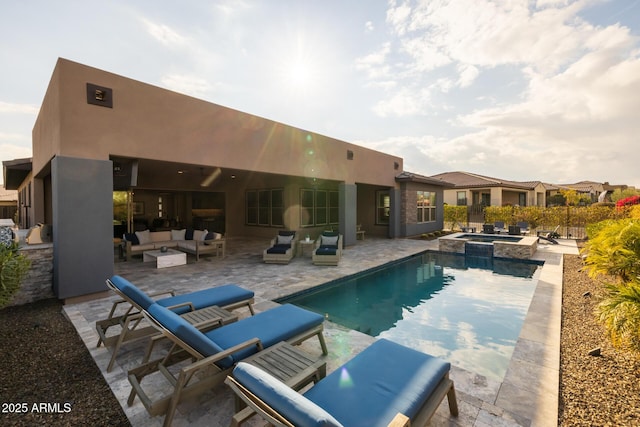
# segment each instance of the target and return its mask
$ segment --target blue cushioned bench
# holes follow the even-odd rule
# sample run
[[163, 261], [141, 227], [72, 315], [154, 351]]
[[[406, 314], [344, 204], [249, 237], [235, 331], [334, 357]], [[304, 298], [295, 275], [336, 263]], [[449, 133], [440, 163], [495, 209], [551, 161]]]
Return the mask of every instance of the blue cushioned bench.
[[[230, 284], [179, 295], [174, 295], [173, 291], [164, 291], [150, 296], [126, 279], [118, 275], [114, 275], [106, 281], [108, 287], [123, 299], [114, 303], [107, 318], [96, 322], [96, 329], [99, 336], [98, 347], [103, 343], [107, 346], [113, 346], [113, 352], [106, 371], [111, 372], [117, 354], [122, 344], [158, 334], [156, 329], [150, 326], [139, 326], [142, 319], [141, 311], [156, 303], [169, 308], [180, 315], [191, 314], [189, 318], [194, 320], [199, 328], [206, 328], [228, 322], [225, 310], [232, 310], [246, 306], [253, 315], [254, 292], [242, 288], [234, 284]], [[116, 308], [123, 303], [129, 305], [124, 314], [115, 316]], [[108, 329], [116, 325], [121, 328], [118, 335], [112, 334], [108, 337]], [[152, 299], [151, 296], [157, 297], [162, 295], [171, 295], [157, 300]], [[214, 305], [224, 310], [213, 310]], [[154, 341], [152, 341], [148, 353], [151, 351]]]
[[[151, 416], [165, 414], [164, 425], [170, 425], [178, 400], [195, 395], [222, 383], [236, 363], [247, 357], [283, 341], [296, 345], [316, 335], [320, 342], [323, 354], [328, 354], [323, 335], [323, 316], [290, 304], [286, 304], [207, 332], [199, 330], [174, 312], [156, 303], [152, 305], [143, 313], [161, 332], [175, 344], [171, 352], [163, 358], [146, 363], [130, 371], [128, 376], [132, 387], [128, 402], [131, 406], [137, 394]], [[153, 401], [141, 386], [142, 380], [147, 376], [158, 371], [167, 378], [169, 384], [174, 386], [172, 393]], [[197, 360], [189, 365], [180, 369], [176, 377], [167, 367], [190, 358]], [[197, 371], [201, 375], [194, 375]]]
[[[449, 378], [450, 363], [384, 339], [380, 339], [301, 395], [297, 393], [261, 369], [242, 362], [238, 363], [231, 377], [226, 381], [238, 396], [268, 421], [281, 417], [297, 427], [328, 426], [368, 427], [385, 426], [398, 418], [411, 420], [411, 425], [424, 426], [447, 395], [451, 414], [457, 417], [458, 411], [453, 382]], [[255, 398], [261, 400], [264, 404], [256, 404]]]

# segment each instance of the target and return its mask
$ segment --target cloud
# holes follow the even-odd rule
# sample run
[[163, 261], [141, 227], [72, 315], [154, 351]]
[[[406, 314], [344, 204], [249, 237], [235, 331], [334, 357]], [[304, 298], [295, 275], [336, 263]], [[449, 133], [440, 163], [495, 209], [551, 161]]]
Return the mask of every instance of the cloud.
[[375, 28], [373, 22], [369, 21], [368, 20], [365, 24], [365, 33], [369, 33], [373, 32]]
[[39, 111], [39, 106], [31, 104], [21, 104], [9, 103], [0, 101], [0, 113], [11, 113], [26, 114], [37, 115]]
[[211, 96], [211, 94], [223, 88], [223, 84], [213, 84], [201, 77], [195, 75], [179, 74], [171, 74], [161, 77], [161, 83], [168, 89], [181, 93], [200, 98], [207, 98]]
[[187, 45], [190, 39], [184, 36], [183, 36], [173, 29], [165, 24], [159, 24], [146, 19], [141, 19], [148, 33], [155, 39], [165, 46], [178, 48]]

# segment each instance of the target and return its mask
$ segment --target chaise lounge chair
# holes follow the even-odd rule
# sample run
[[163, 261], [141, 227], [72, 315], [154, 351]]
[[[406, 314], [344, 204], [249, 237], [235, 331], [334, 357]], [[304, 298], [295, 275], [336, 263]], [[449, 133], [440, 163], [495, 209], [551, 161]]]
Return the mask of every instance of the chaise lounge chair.
[[[199, 394], [223, 382], [235, 364], [243, 359], [283, 341], [296, 345], [314, 336], [318, 337], [324, 355], [329, 354], [322, 334], [324, 316], [287, 304], [283, 305], [207, 332], [200, 331], [172, 311], [158, 304], [153, 304], [143, 313], [173, 344], [171, 351], [163, 358], [149, 362], [129, 371], [128, 379], [133, 387], [127, 403], [132, 406], [137, 394], [151, 416], [165, 414], [164, 425], [169, 426], [174, 415], [177, 405], [182, 399]], [[160, 372], [172, 387], [172, 392], [154, 400], [142, 389], [142, 381], [147, 375]], [[174, 365], [188, 359], [196, 359], [192, 363], [181, 367], [174, 375], [169, 369], [176, 370]]]
[[[107, 372], [111, 371], [117, 354], [122, 344], [159, 334], [155, 328], [146, 324], [141, 326], [143, 318], [142, 311], [154, 303], [170, 308], [177, 313], [187, 317], [190, 322], [196, 325], [199, 329], [220, 326], [225, 323], [225, 312], [218, 309], [232, 310], [246, 306], [253, 316], [254, 292], [230, 284], [176, 296], [172, 290], [148, 295], [123, 277], [116, 275], [106, 281], [108, 287], [122, 298], [113, 304], [107, 319], [96, 321], [96, 329], [99, 335], [98, 348], [103, 342], [106, 347], [114, 346]], [[116, 309], [122, 304], [129, 305], [124, 314], [115, 315]], [[120, 326], [120, 334], [107, 335], [107, 331], [114, 326]], [[155, 297], [168, 294], [172, 295], [155, 301], [150, 297]], [[154, 342], [152, 339], [147, 353], [151, 352]]]
[[559, 242], [555, 239], [559, 236], [558, 231], [560, 227], [560, 225], [559, 225], [552, 231], [548, 231], [542, 230], [537, 232], [538, 242], [542, 239], [549, 242], [553, 244], [559, 244]]
[[[458, 416], [458, 410], [453, 381], [449, 379], [450, 363], [384, 339], [380, 339], [342, 366], [300, 395], [261, 369], [243, 362], [239, 362], [226, 382], [243, 401], [268, 422], [276, 426], [298, 427], [321, 426], [337, 426], [360, 427], [426, 425], [446, 395], [451, 415]], [[231, 426], [239, 426], [234, 416]]]
[[279, 231], [277, 236], [271, 240], [270, 248], [263, 250], [263, 261], [266, 263], [288, 264], [295, 254], [297, 240], [295, 231]]
[[337, 266], [341, 258], [342, 250], [342, 235], [336, 232], [324, 231], [318, 238], [315, 244], [315, 248], [312, 254], [312, 261], [314, 265], [326, 265]]

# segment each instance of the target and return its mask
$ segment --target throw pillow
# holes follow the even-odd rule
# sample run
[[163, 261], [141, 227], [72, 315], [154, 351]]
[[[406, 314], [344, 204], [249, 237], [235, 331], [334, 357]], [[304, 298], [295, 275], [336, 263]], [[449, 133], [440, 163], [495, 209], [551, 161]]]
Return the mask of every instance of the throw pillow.
[[277, 238], [277, 244], [281, 244], [290, 245], [294, 236], [290, 235], [289, 236], [283, 235], [278, 235]]
[[180, 230], [171, 230], [171, 240], [185, 240], [186, 229], [182, 229]]
[[124, 240], [132, 243], [132, 245], [139, 245], [139, 241], [135, 233], [124, 233], [123, 236]]
[[150, 233], [148, 229], [143, 231], [136, 231], [135, 234], [137, 236], [140, 245], [151, 243]]
[[213, 233], [214, 235], [214, 240], [217, 240], [222, 239], [223, 235], [220, 233], [215, 232]]
[[185, 233], [185, 240], [193, 240], [194, 229], [187, 229]]
[[193, 240], [197, 240], [204, 241], [207, 234], [208, 234], [208, 230], [204, 229], [206, 230], [194, 230], [193, 235]]
[[323, 234], [321, 241], [321, 245], [332, 246], [337, 246], [339, 236], [324, 236]]

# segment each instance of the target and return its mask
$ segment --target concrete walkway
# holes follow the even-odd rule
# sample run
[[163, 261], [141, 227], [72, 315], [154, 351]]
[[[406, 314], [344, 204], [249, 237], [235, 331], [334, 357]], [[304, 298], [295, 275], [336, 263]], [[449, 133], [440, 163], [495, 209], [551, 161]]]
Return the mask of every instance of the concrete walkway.
[[[502, 382], [453, 366], [451, 376], [455, 383], [460, 411], [459, 418], [450, 417], [445, 400], [429, 425], [438, 426], [557, 426], [558, 406], [563, 254], [578, 254], [575, 241], [561, 240], [559, 245], [539, 244], [535, 259], [545, 261], [538, 284], [507, 372]], [[437, 250], [438, 242], [403, 239], [396, 240], [368, 238], [346, 249], [339, 267], [313, 267], [309, 256], [296, 258], [288, 265], [267, 265], [262, 263], [260, 255], [269, 242], [243, 239], [230, 239], [227, 243], [227, 258], [206, 257], [197, 262], [190, 256], [187, 265], [157, 270], [150, 264], [144, 264], [139, 260], [115, 263], [115, 271], [149, 292], [172, 289], [179, 294], [233, 282], [256, 293], [256, 311], [262, 311], [275, 306], [274, 299], [430, 249]], [[122, 349], [112, 373], [105, 372], [111, 353], [103, 347], [95, 348], [98, 338], [94, 322], [107, 317], [111, 304], [117, 298], [111, 297], [65, 306], [65, 313], [73, 323], [133, 425], [142, 427], [162, 425], [163, 417], [150, 418], [138, 398], [130, 408], [126, 401], [131, 388], [127, 378], [127, 371], [140, 363], [145, 343], [130, 343]], [[226, 386], [220, 386], [195, 401], [180, 404], [173, 426], [228, 426], [233, 410], [233, 396]], [[333, 371], [371, 343], [375, 338], [326, 321], [325, 336], [330, 353], [327, 359], [327, 372]], [[301, 347], [312, 355], [322, 355], [317, 340], [310, 340]], [[255, 416], [247, 425], [262, 425]], [[158, 382], [158, 390], [161, 394], [167, 388]], [[249, 312], [238, 311], [243, 317]]]

